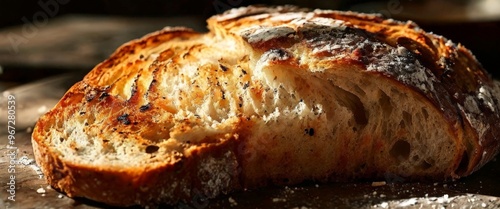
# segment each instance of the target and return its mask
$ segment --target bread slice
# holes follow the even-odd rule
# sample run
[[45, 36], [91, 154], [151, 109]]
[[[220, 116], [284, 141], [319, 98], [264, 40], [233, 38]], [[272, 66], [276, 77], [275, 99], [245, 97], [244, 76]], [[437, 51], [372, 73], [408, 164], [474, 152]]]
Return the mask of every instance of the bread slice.
[[209, 33], [198, 33], [185, 28], [167, 28], [122, 45], [110, 58], [98, 65], [81, 81], [75, 84], [52, 110], [40, 118], [33, 132], [32, 141], [36, 159], [50, 185], [72, 197], [83, 197], [113, 205], [121, 206], [184, 202], [199, 198], [211, 198], [231, 191], [274, 184], [295, 184], [305, 180], [326, 181], [346, 181], [358, 179], [379, 179], [388, 174], [415, 180], [447, 180], [469, 175], [495, 156], [499, 149], [499, 85], [492, 79], [468, 50], [442, 37], [422, 31], [415, 23], [386, 20], [376, 15], [324, 10], [306, 10], [290, 6], [268, 7], [250, 6], [229, 11], [208, 19]]

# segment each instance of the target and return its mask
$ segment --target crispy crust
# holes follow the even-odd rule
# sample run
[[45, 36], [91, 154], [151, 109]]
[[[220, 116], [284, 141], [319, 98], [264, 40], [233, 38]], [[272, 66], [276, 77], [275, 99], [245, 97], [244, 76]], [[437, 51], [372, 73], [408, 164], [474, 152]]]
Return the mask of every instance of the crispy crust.
[[[35, 156], [45, 174], [45, 178], [53, 187], [71, 197], [85, 197], [92, 200], [116, 206], [129, 206], [133, 205], [156, 206], [162, 203], [173, 204], [181, 201], [191, 204], [204, 204], [207, 198], [214, 198], [216, 194], [221, 193], [222, 185], [227, 193], [227, 188], [240, 189], [235, 175], [228, 175], [237, 173], [237, 167], [235, 155], [232, 151], [230, 144], [220, 144], [201, 147], [188, 158], [183, 159], [175, 164], [169, 164], [148, 170], [130, 169], [119, 170], [102, 168], [98, 169], [91, 166], [84, 166], [63, 161], [47, 147], [39, 144], [34, 139], [33, 144]], [[227, 181], [222, 183], [220, 188], [205, 190], [202, 181], [211, 178]], [[219, 176], [212, 176], [206, 169], [204, 175], [196, 175], [206, 165], [208, 160], [216, 161], [220, 167], [216, 167], [211, 172], [219, 173]], [[184, 187], [195, 188], [189, 191], [181, 191], [182, 187], [176, 187], [172, 182], [185, 183]], [[170, 188], [174, 194], [164, 194]], [[163, 195], [169, 195], [169, 198], [164, 198]]]
[[[469, 175], [495, 156], [499, 149], [499, 129], [494, 126], [499, 122], [498, 87], [469, 51], [460, 45], [456, 45], [442, 37], [424, 32], [411, 22], [406, 23], [383, 19], [379, 16], [345, 12], [318, 10], [310, 11], [290, 6], [269, 8], [252, 6], [233, 10], [208, 19], [210, 33], [200, 34], [184, 28], [167, 28], [123, 45], [111, 57], [94, 68], [83, 80], [72, 87], [53, 110], [40, 118], [33, 132], [33, 146], [36, 160], [51, 185], [72, 197], [79, 196], [113, 205], [155, 205], [160, 203], [195, 202], [237, 189], [252, 188], [269, 184], [296, 183], [306, 179], [338, 181], [363, 178], [380, 178], [388, 171], [412, 179], [449, 179]], [[256, 104], [265, 103], [267, 90], [262, 83], [247, 75], [248, 68], [263, 63], [278, 72], [284, 66], [288, 69], [297, 69], [298, 79], [303, 78], [306, 84], [296, 91], [315, 92], [313, 69], [327, 69], [320, 72], [329, 79], [335, 79], [335, 73], [331, 68], [343, 69], [355, 78], [386, 82], [425, 105], [430, 113], [443, 120], [443, 130], [454, 139], [449, 165], [433, 173], [403, 171], [375, 157], [362, 171], [350, 165], [363, 162], [363, 156], [342, 151], [351, 149], [352, 144], [336, 145], [332, 151], [322, 147], [329, 144], [328, 135], [317, 129], [306, 129], [306, 136], [326, 136], [304, 144], [304, 148], [317, 149], [320, 154], [297, 150], [301, 145], [290, 139], [290, 147], [279, 145], [279, 135], [261, 124], [266, 117], [272, 117], [249, 107], [242, 95], [248, 95]], [[68, 160], [72, 154], [54, 148], [54, 140], [65, 142], [85, 135], [106, 147], [109, 142], [132, 140], [153, 159], [164, 149], [169, 149], [160, 161], [146, 160], [147, 164], [102, 166]], [[203, 126], [202, 116], [186, 114], [181, 119], [176, 116], [191, 108], [190, 104], [203, 104], [204, 94], [211, 94], [217, 104], [227, 109], [233, 116], [209, 115], [218, 122], [210, 133], [198, 133], [196, 128]], [[167, 80], [171, 70], [173, 75], [188, 80], [194, 76], [206, 76], [208, 86], [188, 93], [177, 90], [171, 106], [164, 92], [168, 92], [168, 86], [181, 81]], [[177, 69], [201, 60], [200, 56], [209, 57], [218, 50], [239, 45], [235, 53], [250, 49], [241, 56], [222, 56], [218, 66], [201, 64], [199, 74], [187, 75]], [[374, 132], [373, 136], [361, 135], [360, 153], [375, 153], [388, 145]], [[335, 164], [311, 165], [309, 169], [294, 168], [294, 164], [307, 165], [307, 159], [336, 159]], [[223, 82], [248, 90], [246, 94], [235, 95], [220, 86]], [[354, 42], [346, 44], [332, 42], [332, 35], [350, 36]], [[67, 129], [74, 126], [82, 126], [82, 135], [72, 135]], [[361, 130], [368, 119], [358, 114], [355, 120]], [[312, 120], [297, 127], [325, 127]], [[83, 147], [74, 143], [71, 147], [77, 154]], [[212, 45], [204, 44], [216, 39], [226, 40]], [[190, 85], [203, 85], [204, 80], [198, 79]], [[345, 133], [343, 141], [349, 141], [352, 136]], [[266, 124], [288, 125], [269, 120]], [[176, 139], [175, 144], [159, 138]], [[345, 86], [337, 86], [334, 90], [342, 91]], [[190, 138], [185, 133], [196, 133]], [[261, 59], [252, 64], [249, 60]], [[235, 74], [227, 77], [227, 71]], [[340, 96], [351, 96], [349, 92]], [[232, 84], [233, 79], [241, 82]], [[298, 55], [304, 51], [306, 56]]]

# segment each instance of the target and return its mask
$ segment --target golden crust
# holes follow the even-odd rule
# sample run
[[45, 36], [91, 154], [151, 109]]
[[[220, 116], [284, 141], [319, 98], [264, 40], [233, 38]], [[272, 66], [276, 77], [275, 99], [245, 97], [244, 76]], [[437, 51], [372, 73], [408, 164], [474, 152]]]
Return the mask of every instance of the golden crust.
[[[98, 65], [80, 82], [74, 85], [51, 111], [40, 118], [33, 132], [33, 145], [36, 159], [50, 184], [72, 197], [79, 196], [114, 205], [143, 205], [193, 200], [243, 188], [252, 188], [270, 183], [285, 184], [297, 183], [307, 179], [341, 181], [349, 179], [380, 178], [389, 173], [415, 179], [449, 179], [469, 175], [495, 156], [499, 149], [498, 129], [494, 126], [499, 122], [498, 87], [468, 50], [439, 36], [422, 31], [415, 24], [383, 19], [379, 16], [345, 12], [318, 10], [311, 11], [286, 5], [282, 7], [248, 7], [236, 9], [208, 19], [210, 33], [202, 34], [183, 28], [167, 28], [123, 45], [107, 60]], [[432, 145], [420, 134], [431, 137], [443, 136], [435, 142], [445, 148], [423, 148]], [[415, 118], [425, 118], [440, 126], [440, 130], [433, 130]], [[397, 100], [407, 100], [417, 104], [410, 108], [397, 104]], [[397, 127], [389, 128], [393, 122], [385, 122], [383, 114], [391, 114]], [[412, 131], [421, 128], [436, 135]], [[444, 153], [427, 153], [426, 150], [440, 150]]]

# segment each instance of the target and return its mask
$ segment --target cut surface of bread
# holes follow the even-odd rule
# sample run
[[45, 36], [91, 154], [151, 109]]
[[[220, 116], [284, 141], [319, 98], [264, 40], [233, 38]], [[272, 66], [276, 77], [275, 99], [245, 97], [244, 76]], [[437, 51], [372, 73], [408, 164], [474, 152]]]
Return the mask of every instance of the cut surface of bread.
[[415, 180], [447, 180], [469, 175], [495, 156], [499, 149], [499, 85], [492, 79], [468, 50], [440, 36], [424, 32], [413, 23], [387, 20], [375, 15], [325, 10], [308, 10], [291, 6], [265, 7], [251, 6], [232, 10], [208, 19], [209, 33], [200, 33], [184, 28], [167, 28], [123, 45], [107, 60], [96, 66], [84, 79], [73, 86], [53, 109], [39, 119], [34, 129], [32, 139], [35, 157], [50, 185], [72, 197], [83, 197], [117, 206], [171, 204], [199, 197], [212, 198], [222, 193], [274, 184], [295, 184], [306, 180], [323, 181], [347, 181], [359, 179], [379, 179], [389, 174]]

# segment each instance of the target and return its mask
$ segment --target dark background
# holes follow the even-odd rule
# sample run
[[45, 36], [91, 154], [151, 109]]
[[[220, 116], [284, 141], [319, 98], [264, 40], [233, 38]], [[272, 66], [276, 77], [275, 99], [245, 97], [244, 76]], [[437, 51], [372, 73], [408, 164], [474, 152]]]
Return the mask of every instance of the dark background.
[[[195, 15], [206, 18], [223, 10], [227, 9], [225, 5], [232, 7], [244, 6], [252, 4], [270, 4], [274, 5], [287, 4], [299, 5], [306, 7], [317, 7], [341, 9], [347, 9], [352, 5], [361, 2], [368, 2], [365, 0], [337, 1], [301, 0], [294, 0], [290, 1], [278, 0], [271, 1], [255, 0], [224, 0], [220, 1], [208, 0], [162, 0], [90, 0], [86, 1], [80, 0], [65, 0], [69, 2], [61, 6], [57, 16], [74, 13], [85, 14], [103, 14], [110, 15], [160, 17], [164, 17], [182, 15]], [[0, 0], [0, 27], [19, 24], [23, 24], [21, 18], [25, 16], [29, 17], [41, 9], [36, 0], [22, 0], [18, 1], [10, 0]], [[43, 2], [48, 2], [48, 0], [43, 0]]]
[[[409, 3], [419, 5], [425, 4], [428, 0], [288, 0], [271, 0], [269, 1], [259, 0], [172, 0], [109, 0], [60, 0], [61, 4], [56, 16], [76, 13], [81, 14], [89, 14], [93, 15], [97, 14], [130, 16], [163, 17], [182, 15], [196, 15], [202, 18], [206, 18], [223, 11], [231, 7], [236, 7], [257, 4], [278, 5], [289, 4], [312, 8], [334, 9], [341, 10], [349, 10], [357, 5], [374, 2], [382, 4], [398, 3], [403, 4]], [[23, 24], [22, 17], [30, 17], [40, 10], [40, 2], [47, 4], [50, 0], [0, 0], [0, 27], [10, 26], [19, 24]], [[467, 1], [463, 0], [433, 0], [451, 2], [458, 5], [465, 5]], [[443, 17], [447, 13], [446, 8], [443, 8]], [[58, 2], [58, 0], [51, 0], [54, 2]], [[375, 8], [373, 12], [378, 12]]]
[[[24, 19], [32, 20], [34, 14], [41, 10], [42, 4], [49, 5], [54, 2], [58, 2], [57, 11], [52, 18], [60, 18], [71, 14], [96, 15], [105, 15], [127, 17], [162, 17], [191, 16], [199, 18], [200, 22], [211, 16], [231, 8], [253, 4], [266, 4], [271, 5], [292, 4], [304, 7], [341, 10], [350, 10], [381, 13], [388, 17], [403, 20], [411, 19], [421, 26], [424, 30], [433, 32], [444, 36], [452, 40], [456, 43], [461, 43], [471, 50], [487, 70], [495, 77], [500, 78], [500, 65], [498, 61], [500, 53], [500, 46], [497, 41], [500, 36], [500, 19], [483, 19], [449, 18], [458, 13], [470, 3], [466, 0], [377, 0], [339, 0], [335, 1], [313, 0], [294, 0], [290, 1], [280, 0], [265, 1], [261, 0], [189, 0], [185, 1], [179, 0], [170, 1], [148, 0], [89, 0], [85, 1], [77, 0], [0, 0], [0, 31], [25, 24]], [[3, 67], [4, 75], [0, 75], [0, 80], [11, 79], [17, 79], [8, 73], [21, 68], [26, 69], [25, 65], [17, 65], [0, 63]], [[38, 69], [35, 78], [45, 73], [49, 74], [50, 70], [44, 69]]]

